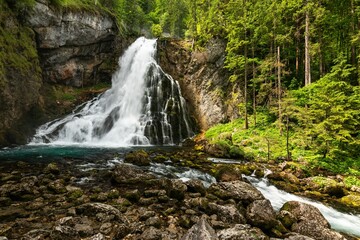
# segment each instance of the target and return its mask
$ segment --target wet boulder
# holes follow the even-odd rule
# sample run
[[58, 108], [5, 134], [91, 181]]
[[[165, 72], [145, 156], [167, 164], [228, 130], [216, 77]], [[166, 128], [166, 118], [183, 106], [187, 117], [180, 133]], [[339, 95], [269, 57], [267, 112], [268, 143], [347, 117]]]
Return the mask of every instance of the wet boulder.
[[246, 204], [250, 204], [252, 202], [256, 200], [261, 200], [265, 199], [261, 192], [255, 188], [255, 187], [248, 183], [241, 181], [233, 181], [231, 182], [221, 182], [214, 184], [212, 184], [208, 190], [208, 193], [214, 194], [216, 196], [220, 198], [225, 200], [228, 199], [233, 199], [237, 201], [240, 201]]
[[280, 211], [284, 210], [287, 211], [293, 215], [297, 221], [301, 221], [305, 220], [307, 221], [311, 221], [315, 224], [324, 228], [330, 228], [330, 224], [328, 222], [317, 208], [311, 205], [305, 203], [294, 201], [289, 201], [284, 204], [280, 210]]
[[186, 234], [180, 239], [183, 240], [217, 240], [219, 239], [216, 234], [214, 229], [210, 226], [205, 217], [206, 216], [202, 216], [198, 222], [190, 228]]
[[60, 170], [59, 166], [55, 163], [50, 163], [44, 168], [44, 172], [47, 173], [58, 175], [60, 174]]
[[232, 165], [221, 165], [217, 167], [215, 175], [217, 181], [223, 182], [227, 182], [240, 180], [241, 182], [242, 178], [242, 174], [240, 170], [236, 168]]
[[[330, 229], [330, 225], [328, 222], [317, 208], [308, 204], [295, 201], [289, 201], [284, 204], [280, 211], [286, 211], [290, 213], [292, 218], [295, 218], [296, 220], [291, 226], [291, 231], [313, 238], [317, 240], [326, 240], [328, 239], [337, 240], [347, 239], [339, 233], [334, 231]], [[285, 225], [289, 225], [289, 223], [285, 223]]]
[[143, 150], [139, 150], [139, 151], [130, 152], [125, 155], [124, 162], [134, 164], [140, 166], [149, 166], [150, 164], [150, 158], [148, 153]]
[[329, 240], [327, 239], [336, 240], [346, 240], [346, 238], [339, 233], [328, 228], [322, 227], [321, 225], [317, 225], [317, 223], [308, 219], [307, 219], [294, 224], [292, 226], [291, 230], [300, 234], [311, 237], [317, 240]]

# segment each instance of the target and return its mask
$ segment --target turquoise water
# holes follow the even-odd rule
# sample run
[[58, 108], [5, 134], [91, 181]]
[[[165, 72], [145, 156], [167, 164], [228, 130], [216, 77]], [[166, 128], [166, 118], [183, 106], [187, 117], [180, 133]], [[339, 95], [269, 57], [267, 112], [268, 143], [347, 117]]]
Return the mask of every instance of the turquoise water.
[[67, 158], [94, 158], [110, 154], [114, 154], [118, 152], [125, 152], [129, 150], [125, 148], [117, 149], [95, 148], [86, 147], [66, 146], [57, 146], [43, 145], [41, 146], [20, 146], [20, 147], [4, 149], [0, 150], [0, 160], [9, 160], [7, 161], [16, 160], [53, 160]]
[[176, 151], [182, 148], [178, 146], [141, 146], [121, 147], [117, 148], [95, 147], [83, 146], [73, 145], [75, 146], [67, 145], [66, 146], [45, 144], [43, 145], [27, 145], [11, 148], [0, 149], [0, 161], [20, 161], [18, 160], [27, 161], [32, 161], [36, 160], [51, 161], [59, 159], [63, 159], [70, 158], [87, 160], [112, 158], [115, 156], [121, 155], [130, 151], [138, 150], [142, 149], [152, 151]]

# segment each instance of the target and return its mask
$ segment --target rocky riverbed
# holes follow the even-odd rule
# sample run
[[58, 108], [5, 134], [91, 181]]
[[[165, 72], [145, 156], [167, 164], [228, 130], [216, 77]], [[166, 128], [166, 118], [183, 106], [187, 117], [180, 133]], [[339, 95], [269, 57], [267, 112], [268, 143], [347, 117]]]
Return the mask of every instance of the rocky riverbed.
[[[149, 239], [314, 239], [357, 239], [331, 230], [328, 222], [316, 208], [306, 204], [297, 202], [287, 202], [277, 213], [272, 207], [269, 201], [254, 187], [242, 177], [242, 173], [258, 170], [261, 176], [262, 165], [248, 164], [239, 164], [235, 166], [216, 164], [210, 161], [203, 153], [178, 149], [170, 152], [150, 151], [136, 151], [119, 154], [108, 154], [99, 159], [63, 158], [49, 162], [44, 160], [14, 161], [1, 161], [0, 169], [0, 239]], [[212, 174], [217, 180], [212, 183], [201, 178], [182, 181], [175, 174], [150, 170], [158, 165], [191, 169]]]

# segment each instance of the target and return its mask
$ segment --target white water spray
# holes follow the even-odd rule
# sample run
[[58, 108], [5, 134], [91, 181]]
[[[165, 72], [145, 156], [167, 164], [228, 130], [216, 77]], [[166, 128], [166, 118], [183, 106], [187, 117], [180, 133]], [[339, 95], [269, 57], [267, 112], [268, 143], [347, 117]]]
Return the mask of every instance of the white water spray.
[[141, 37], [133, 43], [119, 60], [119, 69], [112, 77], [112, 88], [101, 95], [86, 103], [64, 118], [45, 124], [39, 128], [31, 143], [32, 144], [42, 144], [46, 143], [66, 145], [79, 144], [83, 145], [108, 146], [146, 145], [155, 144], [174, 144], [193, 134], [192, 130], [189, 128], [188, 117], [178, 83], [172, 79], [169, 75], [165, 74], [155, 60], [156, 46], [156, 40], [149, 40]]

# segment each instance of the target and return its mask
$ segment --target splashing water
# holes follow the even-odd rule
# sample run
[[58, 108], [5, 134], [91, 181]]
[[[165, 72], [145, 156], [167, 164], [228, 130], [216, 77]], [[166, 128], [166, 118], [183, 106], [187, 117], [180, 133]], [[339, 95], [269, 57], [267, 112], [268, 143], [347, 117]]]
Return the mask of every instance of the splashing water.
[[63, 145], [71, 145], [75, 144], [113, 147], [133, 145], [175, 144], [188, 137], [193, 135], [184, 100], [181, 95], [180, 86], [170, 76], [163, 72], [161, 68], [156, 62], [154, 57], [156, 52], [156, 40], [149, 40], [141, 37], [133, 43], [119, 60], [119, 69], [113, 76], [111, 89], [75, 109], [73, 113], [63, 118], [42, 125], [37, 131], [30, 144], [42, 144], [47, 143]]
[[333, 208], [328, 206], [323, 205], [322, 203], [310, 200], [306, 198], [297, 196], [283, 191], [278, 189], [274, 186], [269, 184], [266, 178], [259, 179], [249, 176], [245, 176], [257, 189], [261, 191], [265, 198], [269, 199], [271, 203], [275, 210], [279, 210], [285, 202], [290, 201], [297, 201], [306, 203], [317, 207], [324, 216], [328, 221], [333, 229], [338, 231], [347, 233], [355, 236], [360, 237], [360, 215], [354, 215], [340, 212]]

